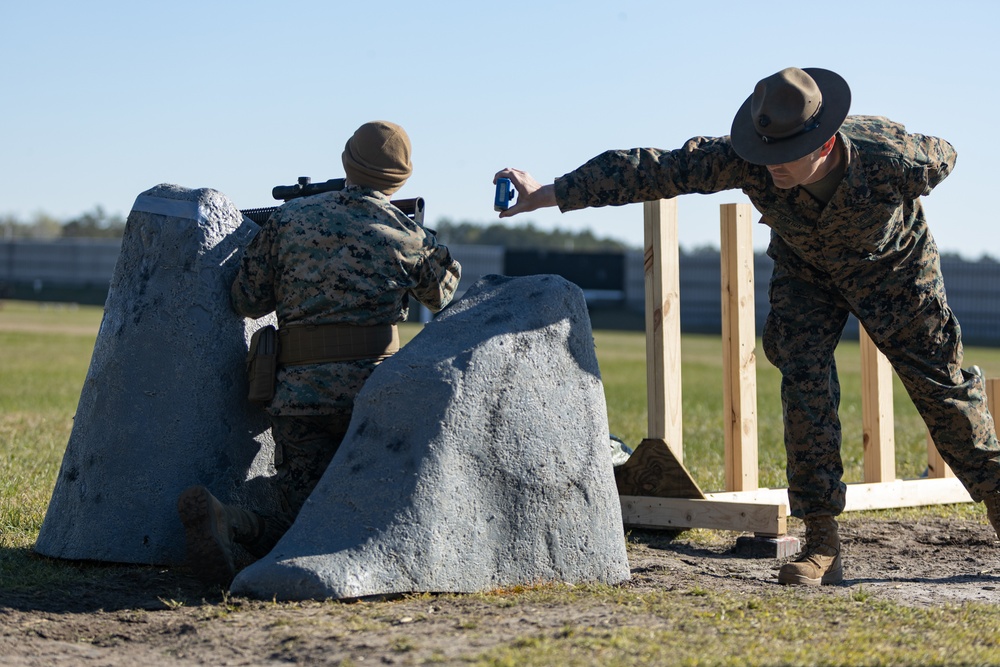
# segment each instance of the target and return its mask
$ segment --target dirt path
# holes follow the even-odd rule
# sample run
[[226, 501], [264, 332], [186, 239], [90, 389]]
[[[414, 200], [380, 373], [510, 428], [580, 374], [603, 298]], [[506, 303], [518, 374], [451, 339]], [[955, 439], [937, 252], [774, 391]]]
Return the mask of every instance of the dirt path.
[[[573, 595], [538, 604], [506, 604], [504, 596], [425, 595], [383, 602], [278, 604], [229, 597], [202, 588], [183, 571], [117, 566], [100, 584], [38, 594], [0, 593], [0, 663], [17, 667], [51, 665], [254, 665], [292, 662], [314, 665], [353, 664], [414, 664], [431, 659], [442, 663], [457, 662], [518, 637], [557, 632], [568, 625], [602, 628], [658, 621], [624, 612], [604, 595]], [[972, 601], [1000, 604], [1000, 548], [986, 522], [929, 518], [914, 520], [851, 519], [842, 520], [846, 576], [844, 585], [805, 590], [806, 595], [844, 596], [863, 590], [870, 597], [919, 606]], [[761, 596], [789, 591], [776, 583], [778, 560], [742, 557], [734, 552], [736, 533], [709, 533], [709, 544], [663, 533], [633, 531], [628, 539], [632, 580], [624, 585], [633, 592], [661, 590], [691, 591], [695, 589]], [[801, 535], [801, 523], [792, 521], [791, 534]]]

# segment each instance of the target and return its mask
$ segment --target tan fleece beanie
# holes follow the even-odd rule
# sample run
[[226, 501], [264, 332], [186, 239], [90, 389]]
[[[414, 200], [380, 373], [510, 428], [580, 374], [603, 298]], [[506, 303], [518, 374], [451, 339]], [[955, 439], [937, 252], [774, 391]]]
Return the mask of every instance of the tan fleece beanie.
[[349, 181], [360, 186], [373, 188], [389, 195], [397, 191], [406, 181], [412, 172], [410, 140], [402, 127], [388, 121], [372, 121], [361, 126], [347, 142], [342, 158], [346, 176]]

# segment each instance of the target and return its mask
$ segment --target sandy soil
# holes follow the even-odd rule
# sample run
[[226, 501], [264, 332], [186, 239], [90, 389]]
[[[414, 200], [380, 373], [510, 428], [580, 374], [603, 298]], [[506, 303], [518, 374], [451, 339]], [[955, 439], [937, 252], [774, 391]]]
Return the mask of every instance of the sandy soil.
[[[205, 590], [184, 570], [86, 565], [105, 570], [102, 584], [30, 594], [0, 590], [0, 663], [7, 665], [258, 665], [294, 662], [313, 665], [354, 664], [415, 664], [432, 659], [439, 664], [458, 662], [513, 639], [557, 631], [568, 624], [601, 627], [636, 623], [636, 615], [616, 613], [615, 605], [603, 599], [574, 598], [571, 603], [505, 606], [501, 599], [467, 595], [421, 595], [393, 601], [280, 604], [229, 597], [218, 591]], [[916, 520], [879, 520], [846, 516], [842, 520], [846, 576], [844, 584], [806, 590], [809, 595], [849, 595], [861, 589], [870, 597], [919, 606], [975, 601], [1000, 604], [1000, 547], [986, 522], [929, 517]], [[632, 581], [622, 585], [634, 591], [703, 589], [761, 596], [788, 590], [775, 583], [780, 560], [747, 556], [736, 551], [737, 533], [718, 532], [696, 542], [686, 533], [632, 531], [628, 537]], [[801, 536], [802, 523], [790, 520], [789, 534]]]

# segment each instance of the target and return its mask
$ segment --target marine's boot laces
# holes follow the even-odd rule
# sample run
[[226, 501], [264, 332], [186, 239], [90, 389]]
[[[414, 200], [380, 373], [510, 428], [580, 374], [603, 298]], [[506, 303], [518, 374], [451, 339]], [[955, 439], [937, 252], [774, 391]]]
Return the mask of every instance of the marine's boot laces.
[[778, 580], [780, 584], [815, 586], [823, 584], [835, 584], [843, 582], [843, 572], [838, 524], [832, 516], [806, 518], [806, 545], [802, 553], [794, 560], [780, 567]]

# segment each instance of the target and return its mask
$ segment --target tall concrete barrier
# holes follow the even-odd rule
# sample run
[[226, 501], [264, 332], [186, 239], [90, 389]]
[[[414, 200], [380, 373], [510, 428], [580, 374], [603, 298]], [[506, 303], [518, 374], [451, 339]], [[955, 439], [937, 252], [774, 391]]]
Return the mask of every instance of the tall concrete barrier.
[[244, 320], [229, 307], [229, 288], [244, 248], [258, 230], [221, 192], [162, 184], [139, 195], [130, 214], [97, 339], [55, 488], [34, 551], [57, 558], [152, 564], [181, 563], [184, 557], [184, 532], [176, 511], [177, 494], [190, 484], [205, 483], [219, 498], [270, 511], [276, 502], [266, 478], [273, 473], [273, 446], [265, 413], [247, 404], [244, 365], [248, 339], [256, 328], [274, 319]]
[[605, 400], [583, 291], [556, 275], [515, 278], [488, 276], [477, 283], [393, 357], [380, 364], [358, 395], [350, 430], [326, 472], [289, 531], [269, 555], [240, 572], [232, 584], [233, 593], [269, 599], [343, 599], [417, 592], [470, 592], [543, 581], [616, 583], [630, 578], [619, 501], [614, 479]]

